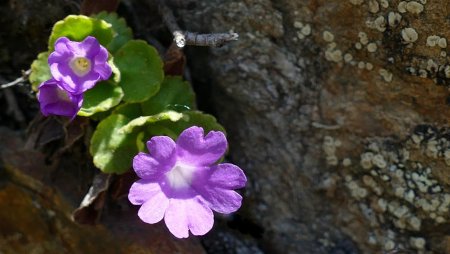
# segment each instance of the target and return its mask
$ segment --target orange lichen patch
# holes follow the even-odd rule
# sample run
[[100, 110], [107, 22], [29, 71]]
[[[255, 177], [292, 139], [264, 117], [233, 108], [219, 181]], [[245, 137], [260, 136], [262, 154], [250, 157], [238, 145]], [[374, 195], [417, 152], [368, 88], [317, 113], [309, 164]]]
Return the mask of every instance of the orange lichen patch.
[[0, 226], [2, 234], [2, 238], [0, 241], [0, 250], [9, 253], [30, 253], [38, 250], [43, 253], [54, 253], [77, 252], [82, 245], [85, 252], [92, 252], [120, 249], [119, 245], [114, 243], [114, 239], [106, 237], [105, 231], [98, 228], [82, 228], [72, 223], [68, 222], [68, 218], [56, 211], [50, 210], [48, 208], [41, 206], [40, 198], [14, 185], [8, 184], [0, 188], [0, 202], [3, 206], [0, 210]]
[[36, 220], [35, 216], [41, 216], [39, 209], [35, 206], [33, 206], [33, 202], [30, 196], [26, 195], [23, 191], [11, 185], [7, 185], [0, 190], [0, 202], [2, 205], [2, 209], [0, 209], [0, 227], [3, 235], [10, 236], [11, 242], [14, 242], [13, 246], [19, 248], [21, 244], [20, 241], [16, 242], [11, 239], [25, 238], [21, 240], [28, 242], [35, 242], [39, 243], [45, 241], [49, 229], [47, 223], [43, 220]]

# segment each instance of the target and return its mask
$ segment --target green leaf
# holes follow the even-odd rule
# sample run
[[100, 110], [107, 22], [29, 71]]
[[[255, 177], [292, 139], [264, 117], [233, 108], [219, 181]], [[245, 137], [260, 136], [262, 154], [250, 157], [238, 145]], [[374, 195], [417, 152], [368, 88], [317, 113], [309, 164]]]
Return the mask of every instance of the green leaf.
[[166, 111], [168, 112], [163, 112], [155, 115], [149, 116], [142, 116], [134, 119], [128, 123], [128, 124], [121, 128], [121, 130], [125, 133], [129, 133], [133, 132], [136, 128], [146, 125], [154, 123], [160, 121], [168, 120], [172, 122], [175, 122], [179, 120], [183, 117], [183, 114], [173, 111]]
[[78, 113], [78, 115], [83, 116], [90, 116], [96, 113], [106, 111], [119, 104], [123, 96], [122, 88], [107, 81], [103, 81], [96, 84], [93, 88], [89, 90], [84, 93], [84, 97], [83, 104], [81, 109]]
[[159, 135], [165, 135], [170, 137], [175, 140], [182, 131], [192, 126], [199, 126], [203, 128], [206, 133], [212, 130], [221, 131], [225, 133], [225, 130], [212, 115], [206, 114], [199, 111], [189, 111], [181, 113], [173, 111], [168, 111], [156, 115], [140, 117], [131, 121], [120, 130], [127, 134], [138, 130], [140, 131], [144, 130], [146, 134], [145, 137], [148, 138]]
[[93, 17], [104, 20], [112, 25], [113, 33], [113, 38], [111, 42], [107, 46], [108, 50], [113, 53], [115, 52], [127, 42], [133, 38], [132, 30], [127, 26], [126, 22], [123, 18], [119, 18], [116, 13], [109, 13], [102, 11]]
[[138, 133], [126, 133], [118, 131], [130, 121], [130, 119], [123, 115], [117, 114], [113, 114], [100, 122], [91, 139], [90, 152], [93, 157], [94, 164], [102, 171], [106, 173], [115, 173], [120, 174], [126, 172], [131, 166], [133, 157], [138, 153], [137, 141]]
[[157, 122], [154, 124], [148, 126], [147, 131], [151, 136], [158, 135], [168, 135], [174, 139], [178, 137], [181, 132], [186, 129], [193, 126], [198, 126], [204, 128], [205, 134], [212, 130], [221, 131], [225, 133], [225, 130], [222, 125], [219, 124], [214, 116], [197, 111], [188, 111], [182, 113], [183, 117], [177, 121], [170, 123], [167, 121]]
[[48, 64], [48, 59], [49, 53], [47, 52], [43, 52], [39, 54], [38, 53], [37, 59], [32, 62], [31, 67], [31, 72], [29, 76], [29, 80], [32, 85], [32, 90], [37, 91], [38, 90], [38, 86], [43, 82], [48, 80], [52, 77], [50, 71]]
[[113, 37], [112, 25], [102, 20], [81, 15], [69, 15], [63, 20], [57, 22], [54, 26], [51, 33], [48, 45], [50, 53], [54, 48], [54, 44], [57, 39], [61, 37], [67, 37], [73, 41], [81, 41], [88, 36], [92, 36], [96, 38], [102, 45], [108, 45], [111, 41]]
[[148, 140], [145, 140], [145, 132], [141, 132], [137, 135], [136, 144], [138, 148], [138, 152], [139, 151], [143, 152], [146, 148], [146, 141]]
[[164, 77], [163, 70], [163, 63], [155, 49], [144, 41], [140, 40], [131, 40], [118, 50], [114, 59], [116, 66], [120, 69], [121, 75], [121, 80], [119, 84], [122, 88], [124, 92], [124, 96], [123, 100], [130, 103], [137, 102], [142, 102], [148, 99], [159, 91], [160, 85]]
[[117, 67], [114, 62], [114, 58], [110, 56], [109, 60], [108, 58], [108, 63], [110, 66], [112, 70], [113, 78], [112, 80], [116, 83], [119, 83], [121, 79], [121, 75], [120, 71]]
[[110, 115], [111, 115], [111, 110], [106, 111], [100, 112], [94, 114], [88, 117], [91, 119], [95, 121], [100, 121], [104, 119]]
[[142, 103], [142, 110], [145, 115], [152, 115], [168, 110], [172, 110], [180, 112], [193, 109], [195, 105], [195, 94], [188, 82], [182, 80], [182, 78], [177, 76], [166, 76], [160, 88], [159, 92], [148, 100]]
[[113, 110], [113, 114], [121, 114], [131, 119], [137, 118], [143, 115], [140, 104], [136, 103], [126, 103], [118, 106]]

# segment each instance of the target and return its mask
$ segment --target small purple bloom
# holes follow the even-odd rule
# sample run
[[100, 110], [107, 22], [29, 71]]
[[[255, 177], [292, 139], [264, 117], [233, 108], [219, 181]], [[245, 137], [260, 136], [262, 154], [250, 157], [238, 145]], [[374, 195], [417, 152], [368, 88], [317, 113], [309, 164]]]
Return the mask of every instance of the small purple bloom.
[[51, 53], [48, 59], [48, 63], [50, 66], [51, 73], [54, 79], [62, 82], [62, 87], [67, 91], [73, 94], [80, 94], [91, 88], [99, 81], [108, 79], [113, 71], [107, 62], [108, 56], [108, 52], [104, 47], [100, 45], [96, 38], [88, 36], [81, 42], [70, 41], [68, 38], [64, 37], [59, 38], [55, 43], [55, 51]]
[[39, 87], [39, 91], [37, 97], [41, 107], [41, 111], [45, 116], [52, 115], [58, 115], [70, 117], [73, 119], [76, 116], [82, 105], [83, 99], [83, 95], [74, 95], [69, 93], [63, 89], [61, 83], [53, 79], [51, 79], [42, 83]]
[[227, 214], [234, 212], [241, 206], [242, 198], [234, 189], [243, 188], [246, 182], [246, 177], [243, 172], [238, 166], [228, 163], [215, 164], [224, 154], [227, 148], [227, 141], [225, 135], [218, 131], [211, 131], [205, 136], [202, 128], [194, 126], [183, 131], [176, 142], [166, 136], [156, 136], [147, 141], [147, 147], [151, 154], [140, 153], [134, 157], [133, 167], [140, 179], [131, 186], [128, 197], [131, 203], [137, 205], [142, 205], [139, 210], [138, 215], [144, 222], [152, 224], [160, 221], [164, 218], [166, 225], [171, 233], [178, 238], [187, 238], [190, 230], [193, 235], [205, 235], [212, 227], [214, 222], [212, 210], [220, 213]]

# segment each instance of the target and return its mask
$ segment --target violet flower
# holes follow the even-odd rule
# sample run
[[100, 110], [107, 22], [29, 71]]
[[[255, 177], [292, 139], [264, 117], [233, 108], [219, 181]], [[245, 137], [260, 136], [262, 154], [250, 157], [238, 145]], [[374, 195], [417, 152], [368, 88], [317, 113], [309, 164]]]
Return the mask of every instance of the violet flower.
[[51, 53], [48, 59], [51, 73], [54, 79], [61, 82], [62, 88], [73, 94], [80, 94], [93, 87], [99, 81], [108, 79], [112, 73], [112, 68], [107, 64], [108, 56], [108, 52], [104, 47], [100, 45], [96, 38], [88, 36], [81, 42], [70, 41], [68, 38], [64, 37], [59, 38], [55, 43], [55, 51]]
[[246, 178], [243, 172], [238, 166], [228, 163], [215, 164], [224, 154], [227, 148], [227, 141], [224, 134], [218, 131], [211, 131], [205, 136], [202, 128], [194, 126], [183, 131], [176, 142], [166, 136], [155, 136], [146, 143], [151, 154], [140, 153], [134, 157], [133, 164], [134, 170], [141, 179], [135, 182], [131, 187], [128, 197], [131, 203], [137, 205], [142, 205], [137, 214], [144, 222], [152, 224], [160, 221], [164, 218], [165, 223], [171, 233], [178, 238], [185, 238], [189, 236], [189, 231], [194, 235], [205, 235], [212, 227], [214, 222], [212, 210], [220, 213], [227, 214], [234, 212], [241, 206], [242, 198], [234, 189], [245, 187]]
[[63, 88], [61, 82], [51, 79], [42, 83], [39, 87], [39, 91], [37, 96], [43, 115], [47, 116], [51, 114], [64, 116], [71, 117], [72, 119], [76, 116], [82, 105], [83, 99], [83, 95], [74, 95], [69, 93]]

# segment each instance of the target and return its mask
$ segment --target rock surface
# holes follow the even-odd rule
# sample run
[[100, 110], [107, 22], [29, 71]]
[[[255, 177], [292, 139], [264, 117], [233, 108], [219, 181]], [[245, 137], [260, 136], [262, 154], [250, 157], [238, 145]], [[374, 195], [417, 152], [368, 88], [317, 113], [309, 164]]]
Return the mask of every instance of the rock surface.
[[402, 251], [436, 253], [449, 253], [450, 143], [448, 134], [450, 68], [447, 56], [448, 31], [439, 28], [448, 26], [449, 4], [438, 1], [330, 0], [271, 1], [267, 0], [203, 0], [192, 10], [178, 10], [187, 30], [201, 32], [222, 32], [232, 30], [240, 34], [239, 41], [205, 53], [203, 49], [189, 49], [188, 57], [191, 61], [192, 74], [198, 88], [210, 87], [212, 94], [211, 104], [227, 130], [230, 141], [230, 158], [245, 169], [250, 180], [246, 190], [243, 215], [264, 229], [260, 243], [269, 253], [379, 253], [383, 251]]

